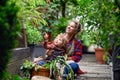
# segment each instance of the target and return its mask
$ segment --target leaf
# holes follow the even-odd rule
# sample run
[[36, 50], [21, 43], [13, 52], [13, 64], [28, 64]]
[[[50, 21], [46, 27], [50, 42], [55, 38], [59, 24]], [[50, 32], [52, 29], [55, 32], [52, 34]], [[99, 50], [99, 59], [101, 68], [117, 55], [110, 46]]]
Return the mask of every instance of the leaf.
[[120, 56], [115, 57], [119, 59], [120, 59]]

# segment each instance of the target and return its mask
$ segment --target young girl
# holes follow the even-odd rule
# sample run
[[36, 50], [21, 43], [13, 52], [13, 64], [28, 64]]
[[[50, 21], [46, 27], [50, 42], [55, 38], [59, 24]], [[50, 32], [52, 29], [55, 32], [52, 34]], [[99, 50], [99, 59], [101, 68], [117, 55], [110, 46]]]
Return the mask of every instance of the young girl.
[[[49, 42], [48, 40], [45, 40], [44, 44], [44, 48], [45, 46], [47, 56], [45, 60], [49, 62], [50, 61], [54, 60], [57, 56], [63, 56], [66, 52], [66, 41], [63, 37], [63, 36], [62, 32], [61, 34], [58, 34], [56, 38], [55, 38], [53, 42]], [[41, 57], [37, 57], [39, 58], [36, 58], [36, 62], [37, 61], [41, 60]], [[48, 37], [47, 35], [46, 38]]]
[[53, 60], [58, 56], [63, 56], [66, 52], [66, 42], [64, 38], [63, 39], [63, 34], [62, 33], [60, 34], [56, 37], [52, 43], [46, 42], [45, 41], [44, 46], [47, 50], [46, 54], [47, 54], [46, 62], [47, 61], [48, 62]]
[[[47, 56], [45, 60], [46, 61], [44, 61], [40, 59], [40, 61], [38, 58], [37, 65], [38, 63], [41, 67], [45, 62], [47, 63], [51, 62], [53, 60], [58, 56], [64, 56], [66, 52], [66, 40], [63, 38], [64, 36], [62, 33], [60, 34], [55, 38], [53, 42], [48, 42], [48, 40], [45, 41], [44, 46], [45, 47], [47, 51], [46, 52]], [[61, 64], [60, 63], [56, 63], [56, 65], [58, 68], [59, 71], [60, 69]], [[57, 80], [62, 80], [61, 75], [57, 75]], [[47, 39], [48, 36], [44, 37]]]

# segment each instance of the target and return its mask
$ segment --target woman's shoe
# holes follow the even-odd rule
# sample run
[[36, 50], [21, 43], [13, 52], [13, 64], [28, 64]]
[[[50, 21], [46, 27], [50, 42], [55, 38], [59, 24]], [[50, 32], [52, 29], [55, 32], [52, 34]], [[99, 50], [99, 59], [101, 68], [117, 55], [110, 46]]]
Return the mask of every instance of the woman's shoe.
[[77, 72], [77, 75], [79, 75], [87, 73], [88, 72], [83, 71], [79, 69]]

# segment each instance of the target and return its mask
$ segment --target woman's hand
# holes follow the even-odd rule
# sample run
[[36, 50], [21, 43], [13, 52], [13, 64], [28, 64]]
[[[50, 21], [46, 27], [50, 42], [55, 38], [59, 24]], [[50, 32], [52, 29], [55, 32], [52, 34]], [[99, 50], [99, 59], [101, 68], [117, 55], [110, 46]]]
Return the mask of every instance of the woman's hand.
[[67, 57], [67, 60], [72, 60], [72, 57]]

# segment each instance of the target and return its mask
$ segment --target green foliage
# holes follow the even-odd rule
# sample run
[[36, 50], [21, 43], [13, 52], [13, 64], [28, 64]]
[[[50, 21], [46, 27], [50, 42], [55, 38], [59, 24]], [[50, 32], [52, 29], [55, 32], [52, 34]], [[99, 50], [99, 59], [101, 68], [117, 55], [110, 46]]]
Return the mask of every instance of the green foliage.
[[26, 27], [26, 33], [28, 44], [37, 44], [41, 41], [42, 41], [43, 38], [41, 32], [35, 27], [31, 25], [27, 24]]
[[[18, 17], [20, 24], [23, 28], [26, 28], [27, 40], [28, 44], [36, 44], [40, 41], [42, 40], [42, 34], [41, 34], [42, 32], [43, 31], [38, 28], [42, 28], [44, 29], [43, 25], [44, 26], [48, 26], [47, 25], [46, 21], [42, 18], [42, 13], [40, 12], [43, 12], [39, 9], [41, 9], [41, 5], [45, 5], [45, 1], [43, 0], [20, 0], [16, 1], [19, 2], [16, 4], [20, 6], [20, 9], [18, 13]], [[38, 29], [40, 30], [37, 30]]]
[[67, 77], [69, 79], [74, 80], [74, 74], [72, 69], [71, 69], [70, 65], [66, 63], [65, 58], [62, 56], [58, 56], [57, 58], [52, 61], [48, 63], [46, 63], [42, 66], [36, 65], [31, 62], [27, 60], [25, 61], [21, 67], [22, 68], [20, 68], [24, 75], [28, 78], [30, 78], [30, 71], [33, 69], [35, 69], [36, 72], [39, 68], [43, 68], [44, 67], [45, 68], [49, 68], [50, 70], [50, 75], [52, 75], [52, 73], [56, 73], [53, 75], [59, 75], [60, 73], [57, 66], [56, 67], [56, 63], [60, 63], [62, 65], [66, 66], [68, 69], [69, 73]]
[[37, 26], [41, 25], [41, 23], [45, 25], [48, 24], [43, 20], [45, 19], [41, 18], [41, 14], [42, 16], [41, 12], [38, 11], [40, 7], [41, 4], [42, 6], [42, 2], [44, 5], [44, 2], [40, 0], [18, 0], [17, 6], [18, 4], [20, 7], [20, 9], [18, 15], [19, 20], [21, 23], [22, 26], [24, 24], [22, 23], [30, 22], [33, 26]]
[[27, 60], [25, 60], [25, 61], [21, 67], [20, 69], [23, 73], [25, 76], [25, 77], [30, 78], [30, 69], [31, 71], [34, 66], [35, 68], [35, 65], [31, 62]]
[[21, 80], [21, 77], [17, 75], [14, 75], [14, 76], [13, 80]]
[[21, 77], [18, 75], [13, 75], [13, 78], [9, 80], [29, 80], [29, 79], [25, 77], [26, 78]]
[[53, 35], [54, 39], [59, 33], [64, 33], [65, 32], [65, 28], [67, 24], [68, 20], [67, 18], [61, 18], [57, 20], [55, 20], [55, 22], [52, 35]]
[[1, 26], [0, 30], [1, 34], [0, 39], [0, 76], [1, 80], [4, 78], [2, 77], [7, 75], [5, 74], [4, 73], [7, 67], [8, 62], [11, 56], [11, 49], [12, 49], [16, 46], [17, 42], [17, 38], [20, 33], [20, 29], [19, 24], [17, 18], [17, 14], [19, 10], [18, 6], [16, 6], [16, 2], [13, 1], [15, 0], [1, 0], [0, 3], [0, 28]]
[[[77, 0], [80, 6], [81, 7], [77, 7], [77, 8], [79, 15], [81, 15], [80, 19], [80, 23], [81, 21], [83, 25], [83, 30], [80, 36], [83, 40], [83, 41], [87, 41], [86, 40], [86, 38], [89, 43], [90, 44], [97, 44], [97, 45], [102, 47], [105, 51], [109, 51], [107, 50], [112, 47], [110, 47], [109, 35], [114, 35], [114, 37], [115, 37], [113, 41], [115, 41], [114, 43], [114, 47], [119, 44], [120, 39], [116, 36], [120, 33], [120, 22], [119, 24], [120, 18], [120, 8], [118, 4], [120, 3], [116, 2], [118, 3], [115, 2], [119, 0], [91, 0], [82, 1], [84, 0]], [[103, 58], [105, 60], [109, 59], [107, 57], [107, 55], [106, 52]], [[87, 32], [87, 39], [86, 37], [85, 39], [86, 34]]]
[[111, 34], [114, 34], [119, 33], [119, 22], [118, 24], [119, 19], [120, 19], [118, 15], [116, 17], [116, 14], [119, 14], [120, 11], [118, 7], [116, 6], [114, 1], [94, 0], [87, 0], [85, 1], [81, 0], [77, 0], [80, 6], [80, 8], [78, 5], [77, 9], [80, 16], [81, 14], [80, 22], [82, 22], [83, 26], [83, 30], [81, 34], [83, 41], [85, 41], [84, 37], [83, 37], [86, 32], [88, 34], [87, 38], [90, 44], [93, 43], [97, 44], [104, 48], [106, 51], [109, 47], [110, 49], [109, 37], [107, 37]]
[[59, 33], [65, 30], [66, 25], [63, 24], [67, 21], [62, 20], [64, 21], [63, 22], [61, 21], [63, 17], [62, 18], [63, 6], [63, 1], [65, 5], [64, 8], [65, 12], [65, 16], [64, 18], [69, 19], [76, 18], [76, 17], [80, 19], [80, 23], [82, 24], [82, 30], [81, 34], [78, 35], [78, 38], [82, 39], [83, 43], [83, 45], [89, 46], [91, 44], [97, 44], [97, 45], [102, 47], [106, 52], [110, 46], [109, 35], [113, 34], [115, 38], [114, 39], [115, 43], [114, 41], [115, 46], [119, 45], [120, 40], [117, 36], [120, 32], [120, 0], [73, 0], [75, 1], [69, 0], [53, 0], [53, 3], [59, 5], [59, 12], [58, 19], [54, 22], [56, 22], [55, 26], [53, 30], [54, 31], [53, 34], [55, 34], [54, 36]]
[[2, 79], [5, 80], [10, 80], [12, 78], [10, 74], [6, 71], [4, 70], [2, 74], [3, 74]]
[[44, 67], [47, 67], [48, 68], [49, 66], [50, 70], [50, 74], [51, 76], [53, 71], [54, 75], [60, 75], [60, 72], [57, 66], [56, 67], [56, 63], [60, 63], [60, 65], [65, 66], [66, 66], [69, 72], [67, 76], [67, 80], [72, 79], [70, 80], [74, 80], [74, 75], [73, 71], [70, 66], [71, 65], [67, 64], [65, 58], [62, 56], [56, 56], [58, 57], [51, 62], [44, 65]]
[[[42, 29], [47, 28], [49, 28], [45, 31], [52, 32], [52, 38], [54, 38], [57, 34], [65, 31], [65, 28], [67, 23], [69, 19], [73, 18], [73, 16], [67, 16], [69, 15], [66, 15], [70, 13], [66, 13], [66, 9], [67, 11], [66, 6], [63, 6], [65, 2], [65, 5], [68, 5], [66, 4], [71, 2], [72, 3], [76, 3], [76, 1], [70, 0], [71, 1], [67, 0], [63, 1], [65, 0], [52, 0], [52, 2], [50, 2], [50, 3], [43, 6], [45, 10], [41, 13], [43, 13], [43, 18], [47, 21], [48, 25], [49, 26], [46, 26]], [[71, 5], [70, 3], [69, 5]], [[65, 14], [64, 12], [65, 10]], [[41, 28], [40, 29], [41, 31]]]
[[4, 75], [2, 80], [30, 80], [26, 77], [24, 78], [16, 74], [14, 75], [9, 75], [11, 74], [7, 72], [3, 72]]
[[58, 15], [59, 7], [58, 9], [59, 5], [59, 4], [56, 3], [56, 4], [52, 2], [49, 2], [51, 3], [41, 6], [42, 8], [42, 10], [41, 10], [43, 14], [42, 13], [42, 18], [46, 21], [48, 25], [43, 25], [38, 27], [40, 31], [41, 30], [44, 32], [53, 32], [53, 28], [54, 28], [56, 23], [56, 19], [58, 19]]
[[[44, 19], [49, 23], [51, 24], [49, 25], [53, 27], [51, 29], [50, 27], [53, 37], [54, 37], [59, 33], [64, 32], [66, 25], [68, 19], [77, 18], [75, 17], [80, 18], [80, 22], [82, 25], [82, 31], [80, 35], [78, 37], [82, 39], [83, 40], [83, 44], [89, 46], [89, 45], [94, 43], [100, 45], [100, 46], [105, 48], [106, 51], [109, 46], [110, 48], [108, 35], [112, 33], [113, 34], [118, 34], [120, 32], [119, 29], [119, 24], [120, 26], [119, 19], [120, 19], [119, 14], [120, 10], [119, 9], [119, 0], [110, 0], [112, 1], [105, 0], [107, 1], [101, 0], [74, 0], [76, 1], [70, 0], [51, 0], [53, 1], [49, 4], [47, 4], [48, 11], [45, 15], [45, 17]], [[63, 12], [64, 14], [66, 16], [63, 16]]]

